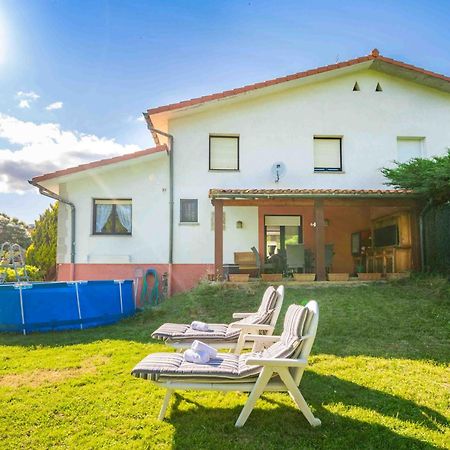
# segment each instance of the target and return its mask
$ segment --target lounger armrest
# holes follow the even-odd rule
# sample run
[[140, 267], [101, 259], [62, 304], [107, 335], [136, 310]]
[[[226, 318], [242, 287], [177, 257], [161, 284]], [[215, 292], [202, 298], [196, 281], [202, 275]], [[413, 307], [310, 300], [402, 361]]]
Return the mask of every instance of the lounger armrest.
[[250, 316], [256, 313], [233, 313], [232, 317], [235, 319], [242, 319]]
[[272, 325], [266, 324], [249, 324], [235, 323], [231, 323], [229, 326], [233, 328], [238, 328], [242, 331], [250, 333], [250, 332], [265, 331], [273, 331], [274, 327]]
[[244, 341], [263, 342], [272, 343], [277, 342], [280, 338], [280, 336], [276, 335], [269, 335], [249, 334], [245, 334], [243, 335], [243, 339]]
[[249, 358], [246, 360], [246, 364], [251, 365], [266, 366], [275, 368], [278, 367], [306, 367], [308, 363], [305, 359], [276, 358]]

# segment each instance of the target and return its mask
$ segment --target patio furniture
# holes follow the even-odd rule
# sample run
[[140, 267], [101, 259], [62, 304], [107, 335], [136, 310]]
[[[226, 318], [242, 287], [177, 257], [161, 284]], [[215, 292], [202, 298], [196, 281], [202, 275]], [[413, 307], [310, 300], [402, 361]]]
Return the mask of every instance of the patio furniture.
[[255, 344], [262, 343], [268, 347], [261, 352], [254, 352], [240, 354], [220, 353], [207, 364], [186, 363], [182, 353], [151, 353], [133, 368], [132, 375], [152, 381], [159, 386], [167, 389], [159, 415], [160, 420], [164, 419], [171, 396], [175, 390], [199, 390], [251, 392], [235, 424], [236, 427], [242, 427], [251, 413], [258, 399], [264, 391], [288, 392], [312, 427], [320, 425], [321, 421], [314, 416], [298, 388], [302, 378], [315, 337], [319, 318], [318, 303], [311, 300], [305, 307], [298, 305], [290, 305], [285, 316], [283, 333], [279, 336], [248, 335], [244, 337]]
[[185, 324], [165, 323], [152, 333], [152, 338], [164, 340], [166, 344], [181, 350], [189, 347], [194, 340], [200, 340], [216, 348], [235, 350], [241, 334], [250, 334], [263, 333], [266, 335], [272, 335], [279, 316], [284, 298], [284, 286], [280, 286], [275, 290], [274, 286], [269, 286], [264, 293], [259, 309], [255, 312], [241, 313], [234, 313], [233, 318], [238, 320], [229, 324], [208, 324], [211, 330], [202, 332], [197, 330], [193, 330], [189, 324]]
[[286, 245], [286, 249], [287, 269], [289, 271], [297, 271], [300, 269], [305, 272], [305, 253], [304, 244], [297, 244], [295, 245]]
[[258, 267], [257, 262], [255, 256], [253, 252], [234, 252], [234, 263], [239, 266], [239, 273], [254, 273], [258, 271]]
[[273, 263], [267, 262], [263, 262], [259, 253], [257, 249], [253, 246], [251, 249], [256, 259], [256, 263], [258, 270], [258, 276], [262, 276], [260, 275], [266, 271], [264, 270], [272, 270], [276, 267]]

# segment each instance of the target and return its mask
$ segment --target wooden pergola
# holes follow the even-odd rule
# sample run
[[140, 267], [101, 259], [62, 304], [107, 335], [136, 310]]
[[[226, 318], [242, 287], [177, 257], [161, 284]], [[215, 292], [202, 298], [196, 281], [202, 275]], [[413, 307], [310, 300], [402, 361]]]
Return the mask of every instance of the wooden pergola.
[[416, 270], [420, 270], [420, 246], [419, 215], [423, 205], [423, 201], [411, 191], [405, 190], [374, 190], [314, 189], [210, 189], [209, 196], [214, 207], [214, 234], [215, 238], [214, 253], [215, 274], [223, 274], [223, 220], [224, 206], [238, 206], [242, 207], [251, 206], [265, 207], [270, 206], [293, 207], [308, 207], [313, 208], [314, 225], [315, 257], [316, 276], [318, 281], [326, 281], [325, 250], [325, 229], [326, 225], [324, 211], [327, 206], [356, 207], [367, 207], [367, 206], [408, 208], [411, 214], [413, 226], [412, 231], [413, 236], [412, 257], [412, 267]]

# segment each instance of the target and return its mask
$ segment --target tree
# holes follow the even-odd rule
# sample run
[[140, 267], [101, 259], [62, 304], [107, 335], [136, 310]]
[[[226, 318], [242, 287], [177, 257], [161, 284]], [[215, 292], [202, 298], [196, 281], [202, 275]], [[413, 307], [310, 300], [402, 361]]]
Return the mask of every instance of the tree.
[[45, 210], [35, 222], [35, 228], [32, 232], [31, 237], [32, 242], [27, 251], [26, 255], [27, 263], [38, 267], [46, 280], [51, 280], [55, 278], [56, 272], [56, 259], [57, 237], [57, 226], [58, 204], [57, 202]]
[[382, 168], [381, 171], [388, 180], [385, 184], [391, 185], [396, 188], [410, 189], [421, 194], [435, 205], [441, 205], [450, 201], [450, 149], [445, 156], [438, 156], [430, 159], [420, 158], [416, 158], [404, 163], [400, 163], [396, 162], [396, 168]]
[[30, 244], [31, 240], [27, 225], [23, 222], [16, 218], [11, 217], [3, 213], [0, 213], [0, 245], [5, 242], [15, 243], [19, 244], [22, 248], [26, 249]]

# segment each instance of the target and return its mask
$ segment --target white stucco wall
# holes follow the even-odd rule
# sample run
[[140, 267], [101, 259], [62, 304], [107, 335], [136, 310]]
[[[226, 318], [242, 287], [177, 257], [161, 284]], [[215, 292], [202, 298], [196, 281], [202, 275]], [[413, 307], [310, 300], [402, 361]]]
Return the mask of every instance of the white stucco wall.
[[[365, 70], [334, 79], [212, 109], [169, 121], [169, 130], [175, 137], [174, 169], [175, 173], [175, 210], [179, 214], [179, 198], [199, 198], [199, 224], [197, 228], [175, 225], [175, 262], [213, 262], [213, 234], [210, 227], [211, 202], [208, 198], [208, 189], [214, 188], [387, 188], [379, 168], [390, 164], [397, 156], [397, 136], [424, 137], [424, 157], [445, 153], [450, 143], [450, 95], [436, 90], [371, 70]], [[209, 172], [209, 154], [208, 139], [210, 134], [233, 134], [240, 136], [240, 172]], [[314, 173], [313, 152], [313, 138], [315, 136], [342, 136], [343, 154], [343, 173]], [[239, 230], [227, 228], [224, 239], [224, 262], [231, 262], [233, 251], [248, 250], [257, 240], [257, 211], [244, 212], [256, 233], [253, 237], [250, 232], [247, 246], [242, 242]], [[277, 161], [284, 162], [287, 167], [286, 175], [277, 184], [272, 180], [271, 167]], [[355, 81], [359, 84], [360, 92], [352, 92]], [[384, 91], [374, 92], [378, 81]], [[224, 208], [227, 219], [231, 217], [230, 208]]]
[[[379, 168], [389, 164], [397, 157], [397, 136], [424, 137], [424, 157], [444, 154], [450, 143], [450, 95], [436, 90], [371, 70], [364, 71], [251, 99], [213, 108], [170, 120], [168, 130], [175, 136], [174, 163], [175, 180], [174, 185], [174, 262], [179, 264], [196, 263], [214, 263], [214, 233], [211, 226], [212, 206], [207, 192], [212, 188], [385, 188]], [[77, 262], [108, 262], [165, 263], [168, 259], [168, 190], [168, 157], [163, 155], [156, 159], [119, 169], [113, 166], [100, 173], [90, 171], [82, 178], [65, 181], [64, 192], [77, 206]], [[92, 236], [92, 198], [133, 198], [133, 237]], [[247, 251], [258, 242], [258, 208], [225, 207], [226, 222], [224, 236], [224, 263], [233, 262], [233, 251]], [[212, 172], [208, 171], [210, 134], [235, 134], [240, 136], [240, 172]], [[343, 136], [343, 173], [313, 173], [313, 140], [314, 136]], [[180, 198], [197, 198], [199, 203], [199, 225], [179, 224]], [[68, 262], [71, 249], [67, 238], [70, 222], [66, 212], [60, 212], [66, 236], [60, 236], [59, 262]], [[273, 181], [270, 167], [278, 161], [284, 162], [288, 170], [278, 184]], [[356, 80], [360, 86], [360, 92], [351, 91]], [[239, 219], [245, 224], [241, 230], [235, 227]], [[384, 92], [374, 92], [378, 81]]]
[[[169, 212], [168, 175], [168, 157], [163, 153], [150, 160], [142, 160], [131, 161], [125, 166], [111, 166], [98, 170], [86, 172], [60, 186], [61, 195], [76, 204], [76, 263], [166, 263], [168, 259], [168, 238], [169, 234], [168, 223]], [[93, 235], [93, 202], [94, 198], [132, 198], [132, 236], [109, 236]], [[58, 263], [70, 262], [70, 208], [60, 207], [59, 217]]]

